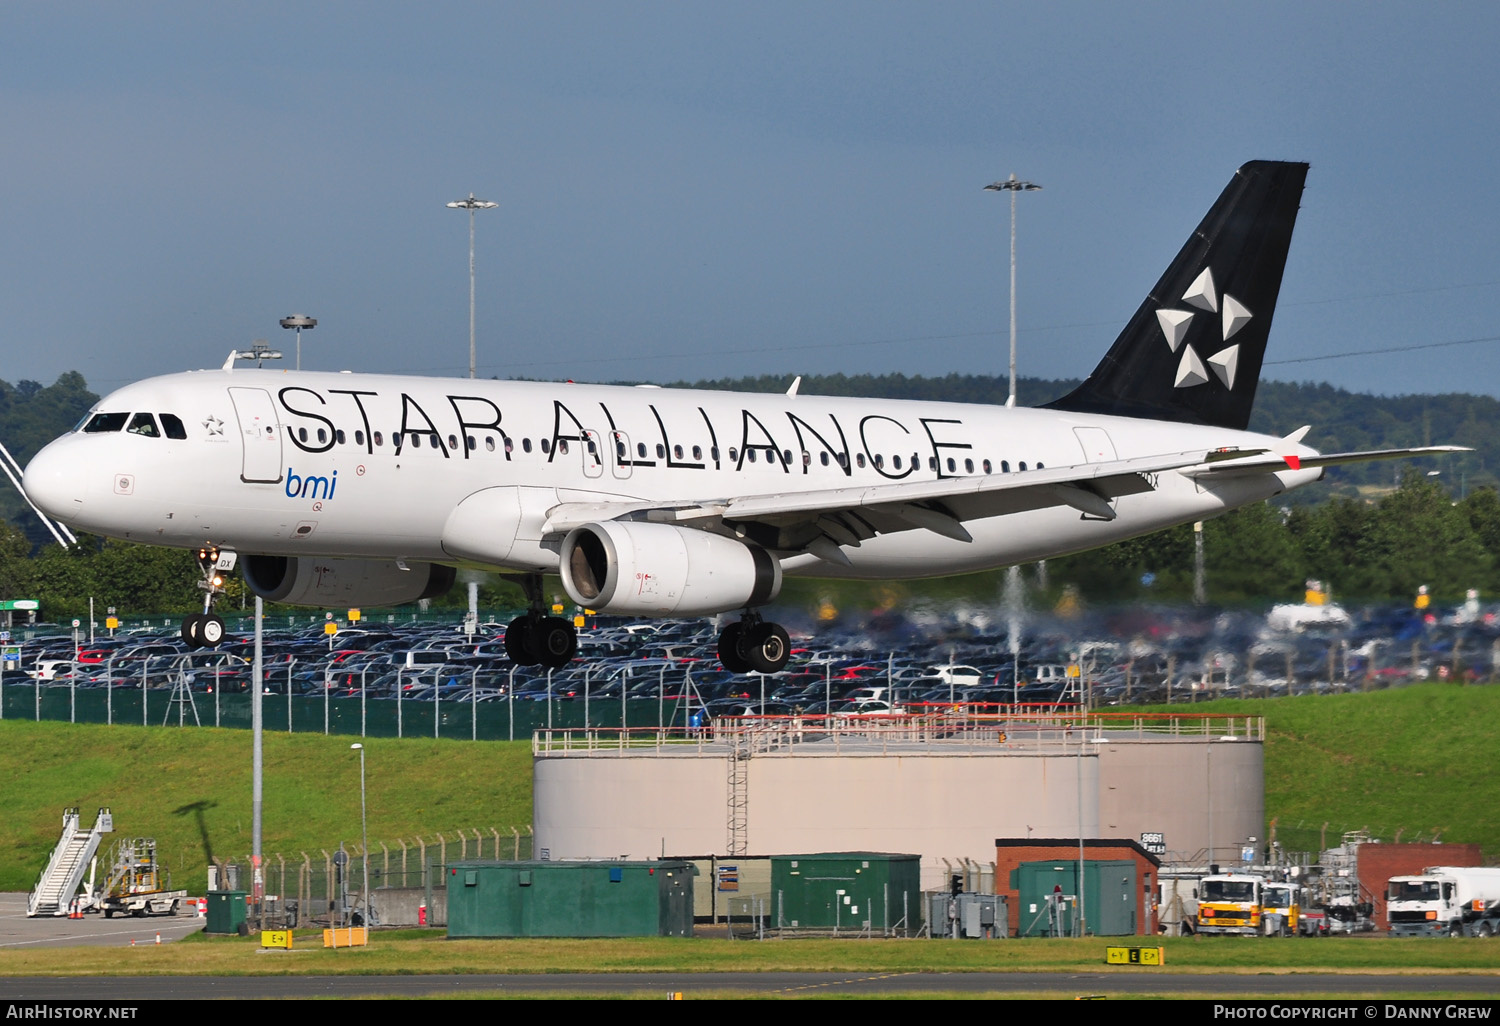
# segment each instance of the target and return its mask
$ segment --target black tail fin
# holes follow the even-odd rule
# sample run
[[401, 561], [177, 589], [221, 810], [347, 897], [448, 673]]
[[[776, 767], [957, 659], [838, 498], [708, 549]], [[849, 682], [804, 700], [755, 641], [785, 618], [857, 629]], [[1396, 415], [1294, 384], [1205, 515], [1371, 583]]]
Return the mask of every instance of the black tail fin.
[[1089, 378], [1073, 392], [1047, 405], [1052, 409], [1178, 421], [1242, 429], [1248, 425], [1271, 322], [1308, 167], [1306, 163], [1255, 161], [1241, 167]]

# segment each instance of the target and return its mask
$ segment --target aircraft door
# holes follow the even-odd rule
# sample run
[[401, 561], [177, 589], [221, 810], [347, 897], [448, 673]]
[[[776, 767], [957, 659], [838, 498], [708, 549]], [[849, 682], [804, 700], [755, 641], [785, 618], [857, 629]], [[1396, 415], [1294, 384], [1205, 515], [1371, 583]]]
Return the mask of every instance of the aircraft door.
[[614, 444], [612, 467], [614, 476], [621, 479], [626, 479], [632, 476], [634, 462], [630, 459], [630, 441], [628, 435], [622, 431], [612, 431], [612, 436]]
[[1085, 462], [1092, 463], [1109, 462], [1118, 459], [1113, 443], [1106, 429], [1096, 427], [1075, 427], [1074, 432], [1083, 450]]
[[604, 456], [602, 450], [602, 441], [599, 433], [591, 429], [584, 429], [582, 443], [580, 447], [584, 477], [589, 478], [597, 478], [602, 476]]
[[243, 449], [243, 457], [241, 479], [248, 483], [276, 483], [282, 481], [282, 442], [277, 415], [269, 393], [265, 389], [244, 387], [229, 387], [228, 392], [236, 412]]

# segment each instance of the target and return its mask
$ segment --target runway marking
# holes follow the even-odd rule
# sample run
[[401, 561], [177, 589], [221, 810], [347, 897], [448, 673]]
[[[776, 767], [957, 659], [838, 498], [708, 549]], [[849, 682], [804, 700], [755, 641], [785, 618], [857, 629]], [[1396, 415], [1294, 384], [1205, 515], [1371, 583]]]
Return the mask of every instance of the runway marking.
[[917, 973], [908, 971], [850, 978], [786, 988], [771, 991], [768, 993], [789, 993], [806, 990], [827, 988], [850, 984], [878, 981], [906, 976], [917, 975]]

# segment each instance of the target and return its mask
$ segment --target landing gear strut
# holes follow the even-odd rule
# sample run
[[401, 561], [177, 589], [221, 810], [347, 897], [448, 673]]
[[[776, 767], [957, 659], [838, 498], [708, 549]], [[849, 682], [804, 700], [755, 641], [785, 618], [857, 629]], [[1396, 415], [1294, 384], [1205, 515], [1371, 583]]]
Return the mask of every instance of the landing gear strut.
[[789, 661], [790, 647], [788, 634], [780, 625], [762, 620], [758, 614], [747, 611], [741, 620], [729, 624], [721, 631], [718, 648], [721, 664], [732, 673], [757, 672], [767, 674], [780, 672]]
[[542, 580], [540, 574], [526, 574], [519, 579], [530, 606], [529, 611], [513, 620], [507, 628], [504, 640], [507, 653], [513, 662], [524, 666], [541, 665], [551, 668], [560, 668], [572, 660], [577, 651], [578, 644], [576, 628], [565, 618], [546, 615], [542, 594]]
[[221, 643], [225, 634], [225, 625], [222, 619], [212, 612], [216, 599], [225, 592], [222, 574], [232, 569], [237, 558], [235, 553], [221, 553], [217, 547], [210, 545], [199, 549], [196, 558], [202, 578], [197, 585], [204, 592], [203, 613], [187, 616], [181, 624], [181, 637], [190, 648], [215, 647]]

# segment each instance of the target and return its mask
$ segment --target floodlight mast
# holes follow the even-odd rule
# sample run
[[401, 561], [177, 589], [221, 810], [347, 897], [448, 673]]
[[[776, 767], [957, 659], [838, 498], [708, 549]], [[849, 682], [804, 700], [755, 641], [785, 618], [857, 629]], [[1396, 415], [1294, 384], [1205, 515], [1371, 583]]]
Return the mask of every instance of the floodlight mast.
[[496, 208], [499, 203], [477, 200], [472, 192], [467, 199], [447, 203], [446, 207], [467, 210], [469, 214], [469, 275], [470, 279], [469, 302], [470, 328], [469, 351], [469, 370], [468, 377], [472, 379], [476, 377], [475, 312], [475, 228], [474, 215], [477, 210]]
[[1017, 364], [1016, 357], [1017, 341], [1016, 306], [1016, 193], [1026, 191], [1039, 191], [1042, 187], [1032, 182], [1019, 180], [1013, 172], [1007, 180], [994, 182], [984, 187], [985, 191], [1010, 191], [1010, 307], [1009, 330], [1010, 339], [1009, 364], [1009, 392], [1006, 406], [1015, 407], [1017, 399]]
[[255, 360], [258, 369], [264, 360], [278, 360], [283, 358], [283, 354], [278, 350], [271, 349], [266, 339], [254, 339], [250, 351], [234, 351], [232, 358], [238, 360]]
[[295, 369], [300, 370], [300, 333], [305, 328], [310, 330], [316, 327], [318, 323], [316, 319], [302, 314], [293, 314], [281, 319], [279, 323], [285, 329], [296, 329], [296, 365]]

